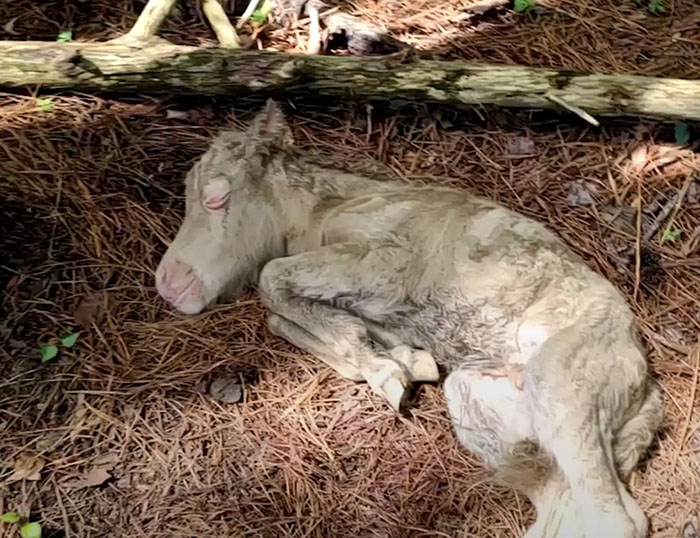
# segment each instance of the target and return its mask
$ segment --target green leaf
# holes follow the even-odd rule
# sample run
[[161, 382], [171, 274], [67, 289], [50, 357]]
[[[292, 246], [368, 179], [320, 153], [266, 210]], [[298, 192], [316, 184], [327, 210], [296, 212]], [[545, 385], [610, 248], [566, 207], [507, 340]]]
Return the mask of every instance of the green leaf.
[[18, 513], [14, 512], [8, 512], [4, 514], [3, 514], [1, 519], [0, 520], [3, 523], [12, 523], [10, 524], [18, 523], [21, 519]]
[[261, 6], [251, 14], [251, 19], [255, 22], [260, 24], [264, 23], [267, 19], [272, 7], [270, 0], [264, 0]]
[[690, 137], [690, 132], [688, 124], [683, 122], [679, 122], [675, 124], [675, 136], [676, 144], [680, 146], [685, 145], [689, 141]]
[[665, 0], [651, 0], [648, 5], [648, 11], [654, 15], [658, 15], [662, 14], [666, 12]]
[[675, 226], [671, 226], [673, 227], [668, 228], [663, 238], [664, 241], [672, 242], [679, 238], [683, 230]]
[[37, 108], [45, 112], [50, 112], [52, 109], [52, 102], [51, 98], [42, 98], [37, 100]]
[[67, 42], [72, 40], [72, 30], [67, 30], [59, 33], [56, 40], [58, 42]]
[[62, 346], [67, 347], [71, 347], [76, 343], [77, 339], [78, 339], [79, 333], [75, 333], [62, 337], [60, 341]]
[[514, 10], [519, 13], [523, 13], [528, 11], [534, 7], [534, 0], [514, 0]]
[[58, 352], [58, 347], [55, 345], [40, 345], [40, 353], [42, 362], [46, 362], [52, 360], [57, 356]]
[[22, 538], [41, 538], [42, 534], [42, 529], [40, 523], [35, 522], [25, 524], [21, 528], [21, 534]]

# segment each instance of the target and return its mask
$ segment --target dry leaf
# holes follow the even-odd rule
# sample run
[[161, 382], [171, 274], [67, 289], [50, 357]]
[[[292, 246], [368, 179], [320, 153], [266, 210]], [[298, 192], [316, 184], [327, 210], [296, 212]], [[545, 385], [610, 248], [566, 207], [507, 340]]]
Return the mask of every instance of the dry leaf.
[[91, 470], [88, 474], [85, 479], [85, 485], [89, 487], [97, 486], [102, 484], [106, 481], [111, 478], [111, 474], [103, 467], [98, 467]]
[[211, 453], [211, 465], [216, 467], [220, 465], [220, 464], [223, 459], [223, 453], [221, 448], [218, 444], [216, 445], [215, 445]]
[[536, 155], [536, 148], [535, 144], [532, 139], [526, 136], [518, 136], [511, 141], [509, 147], [509, 153], [513, 156], [521, 156]]
[[99, 324], [104, 314], [104, 306], [105, 294], [105, 291], [95, 292], [86, 295], [78, 306], [74, 314], [75, 323], [77, 324], [85, 329], [89, 329], [92, 323]]
[[590, 191], [590, 187], [580, 180], [575, 182], [571, 183], [567, 200], [568, 204], [574, 206], [589, 206], [595, 203]]
[[3, 30], [7, 33], [13, 35], [20, 35], [20, 32], [18, 32], [14, 30], [14, 26], [19, 16], [18, 16], [11, 19], [6, 23], [3, 26]]
[[8, 480], [11, 482], [22, 480], [28, 480], [35, 481], [40, 479], [40, 473], [46, 462], [41, 458], [35, 458], [30, 457], [26, 458], [18, 458], [13, 465], [13, 473]]
[[43, 434], [42, 438], [37, 440], [34, 446], [37, 451], [44, 453], [54, 449], [62, 440], [64, 436], [64, 433], [59, 431], [50, 431]]
[[11, 277], [6, 286], [7, 293], [10, 294], [15, 295], [17, 294], [17, 290], [20, 279], [19, 275], [13, 275], [15, 276]]
[[94, 467], [83, 479], [68, 481], [64, 483], [65, 486], [71, 488], [76, 488], [95, 487], [101, 485], [112, 477], [110, 473], [108, 472], [107, 467]]
[[618, 207], [612, 206], [605, 206], [598, 211], [602, 219], [602, 220], [619, 230], [628, 233], [634, 233], [636, 229], [636, 221], [637, 213], [634, 208], [627, 206]]
[[683, 538], [700, 538], [700, 534], [695, 527], [692, 522], [687, 522], [683, 528], [682, 534]]
[[630, 162], [633, 170], [638, 172], [644, 169], [647, 162], [647, 146], [644, 144], [640, 144], [631, 152], [630, 157]]
[[109, 453], [102, 456], [95, 458], [92, 462], [93, 465], [109, 470], [114, 467], [115, 464], [119, 461], [119, 457], [115, 454]]
[[222, 376], [215, 379], [210, 385], [209, 392], [212, 397], [217, 400], [224, 403], [236, 403], [241, 401], [243, 395], [242, 386], [240, 380], [237, 376]]
[[145, 116], [149, 115], [158, 109], [161, 103], [152, 103], [150, 104], [132, 104], [117, 111], [117, 116], [125, 118], [129, 118], [133, 116]]

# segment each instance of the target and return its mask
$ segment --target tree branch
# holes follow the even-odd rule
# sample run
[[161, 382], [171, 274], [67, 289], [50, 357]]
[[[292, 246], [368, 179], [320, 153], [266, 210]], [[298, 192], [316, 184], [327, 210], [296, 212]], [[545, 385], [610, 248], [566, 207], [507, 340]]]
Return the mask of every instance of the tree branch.
[[35, 86], [94, 91], [138, 92], [221, 95], [263, 94], [364, 100], [399, 100], [462, 105], [490, 105], [521, 108], [561, 109], [561, 103], [592, 116], [622, 115], [677, 119], [683, 118], [700, 120], [700, 81], [637, 76], [566, 72], [539, 68], [482, 65], [466, 62], [419, 59], [404, 54], [376, 57], [309, 56], [247, 50], [203, 49], [158, 41], [147, 47], [135, 48], [123, 43], [70, 43], [0, 41], [0, 85], [7, 87]]
[[129, 32], [117, 40], [125, 42], [145, 43], [155, 36], [177, 0], [149, 0], [147, 4], [139, 16], [136, 22]]
[[225, 11], [218, 0], [202, 0], [202, 6], [203, 12], [210, 24], [216, 35], [221, 47], [231, 49], [237, 49], [241, 47], [241, 43], [235, 29], [229, 20]]

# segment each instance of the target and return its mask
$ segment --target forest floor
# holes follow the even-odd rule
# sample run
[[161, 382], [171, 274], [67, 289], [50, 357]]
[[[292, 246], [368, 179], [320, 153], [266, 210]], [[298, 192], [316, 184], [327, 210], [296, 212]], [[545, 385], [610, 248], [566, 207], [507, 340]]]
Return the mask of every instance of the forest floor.
[[[221, 126], [245, 122], [262, 101], [192, 98], [173, 96], [98, 96], [28, 91], [0, 95], [0, 512], [15, 511], [43, 525], [45, 537], [293, 537], [297, 538], [520, 537], [534, 514], [526, 499], [491, 484], [481, 463], [456, 445], [439, 384], [420, 386], [407, 413], [397, 415], [365, 385], [343, 380], [327, 367], [268, 333], [254, 289], [239, 301], [190, 318], [175, 313], [156, 296], [152, 273], [182, 217], [185, 173]], [[450, 184], [493, 199], [550, 225], [596, 270], [618, 285], [633, 306], [654, 374], [662, 384], [667, 420], [647, 460], [632, 476], [630, 488], [650, 517], [654, 538], [677, 537], [686, 521], [697, 521], [700, 504], [700, 343], [700, 157], [697, 125], [691, 125], [691, 144], [677, 145], [674, 124], [634, 119], [605, 119], [599, 128], [554, 113], [413, 106], [373, 106], [306, 102], [285, 105], [297, 145], [345, 164], [381, 161], [406, 180]], [[356, 0], [344, 9], [388, 29], [395, 37], [444, 57], [499, 63], [694, 78], [700, 78], [700, 6], [696, 0], [666, 0], [664, 15], [651, 15], [645, 0], [550, 0], [526, 15], [506, 7], [477, 18], [462, 17], [468, 0]], [[118, 37], [130, 27], [144, 3], [133, 0], [20, 0], [0, 2], [0, 39], [53, 41], [68, 29], [76, 41]], [[212, 45], [213, 36], [192, 1], [186, 1], [166, 24], [163, 35], [176, 42]], [[304, 29], [248, 26], [242, 31], [256, 47], [303, 51]], [[211, 382], [231, 377], [239, 381], [244, 395], [241, 403], [223, 403], [210, 395]], [[40, 361], [40, 346], [77, 332], [77, 341], [48, 362]], [[15, 527], [2, 525], [0, 536], [16, 536]]]

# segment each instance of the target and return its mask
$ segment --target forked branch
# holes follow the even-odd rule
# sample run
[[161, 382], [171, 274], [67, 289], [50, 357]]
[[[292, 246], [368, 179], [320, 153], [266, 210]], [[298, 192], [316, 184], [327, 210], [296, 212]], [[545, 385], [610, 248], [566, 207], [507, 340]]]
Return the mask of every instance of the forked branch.
[[169, 14], [177, 0], [148, 0], [147, 4], [139, 16], [136, 22], [129, 32], [119, 39], [124, 42], [145, 43], [155, 37], [166, 18]]
[[[142, 47], [159, 39], [157, 34], [177, 0], [149, 0], [131, 30], [123, 36], [111, 42], [117, 44], [124, 44], [136, 47]], [[218, 0], [202, 0], [203, 13], [209, 22], [222, 48], [241, 48], [240, 40], [235, 30]]]
[[229, 20], [225, 11], [218, 0], [202, 0], [202, 5], [204, 14], [213, 29], [222, 48], [236, 49], [241, 47], [241, 42], [235, 29]]

